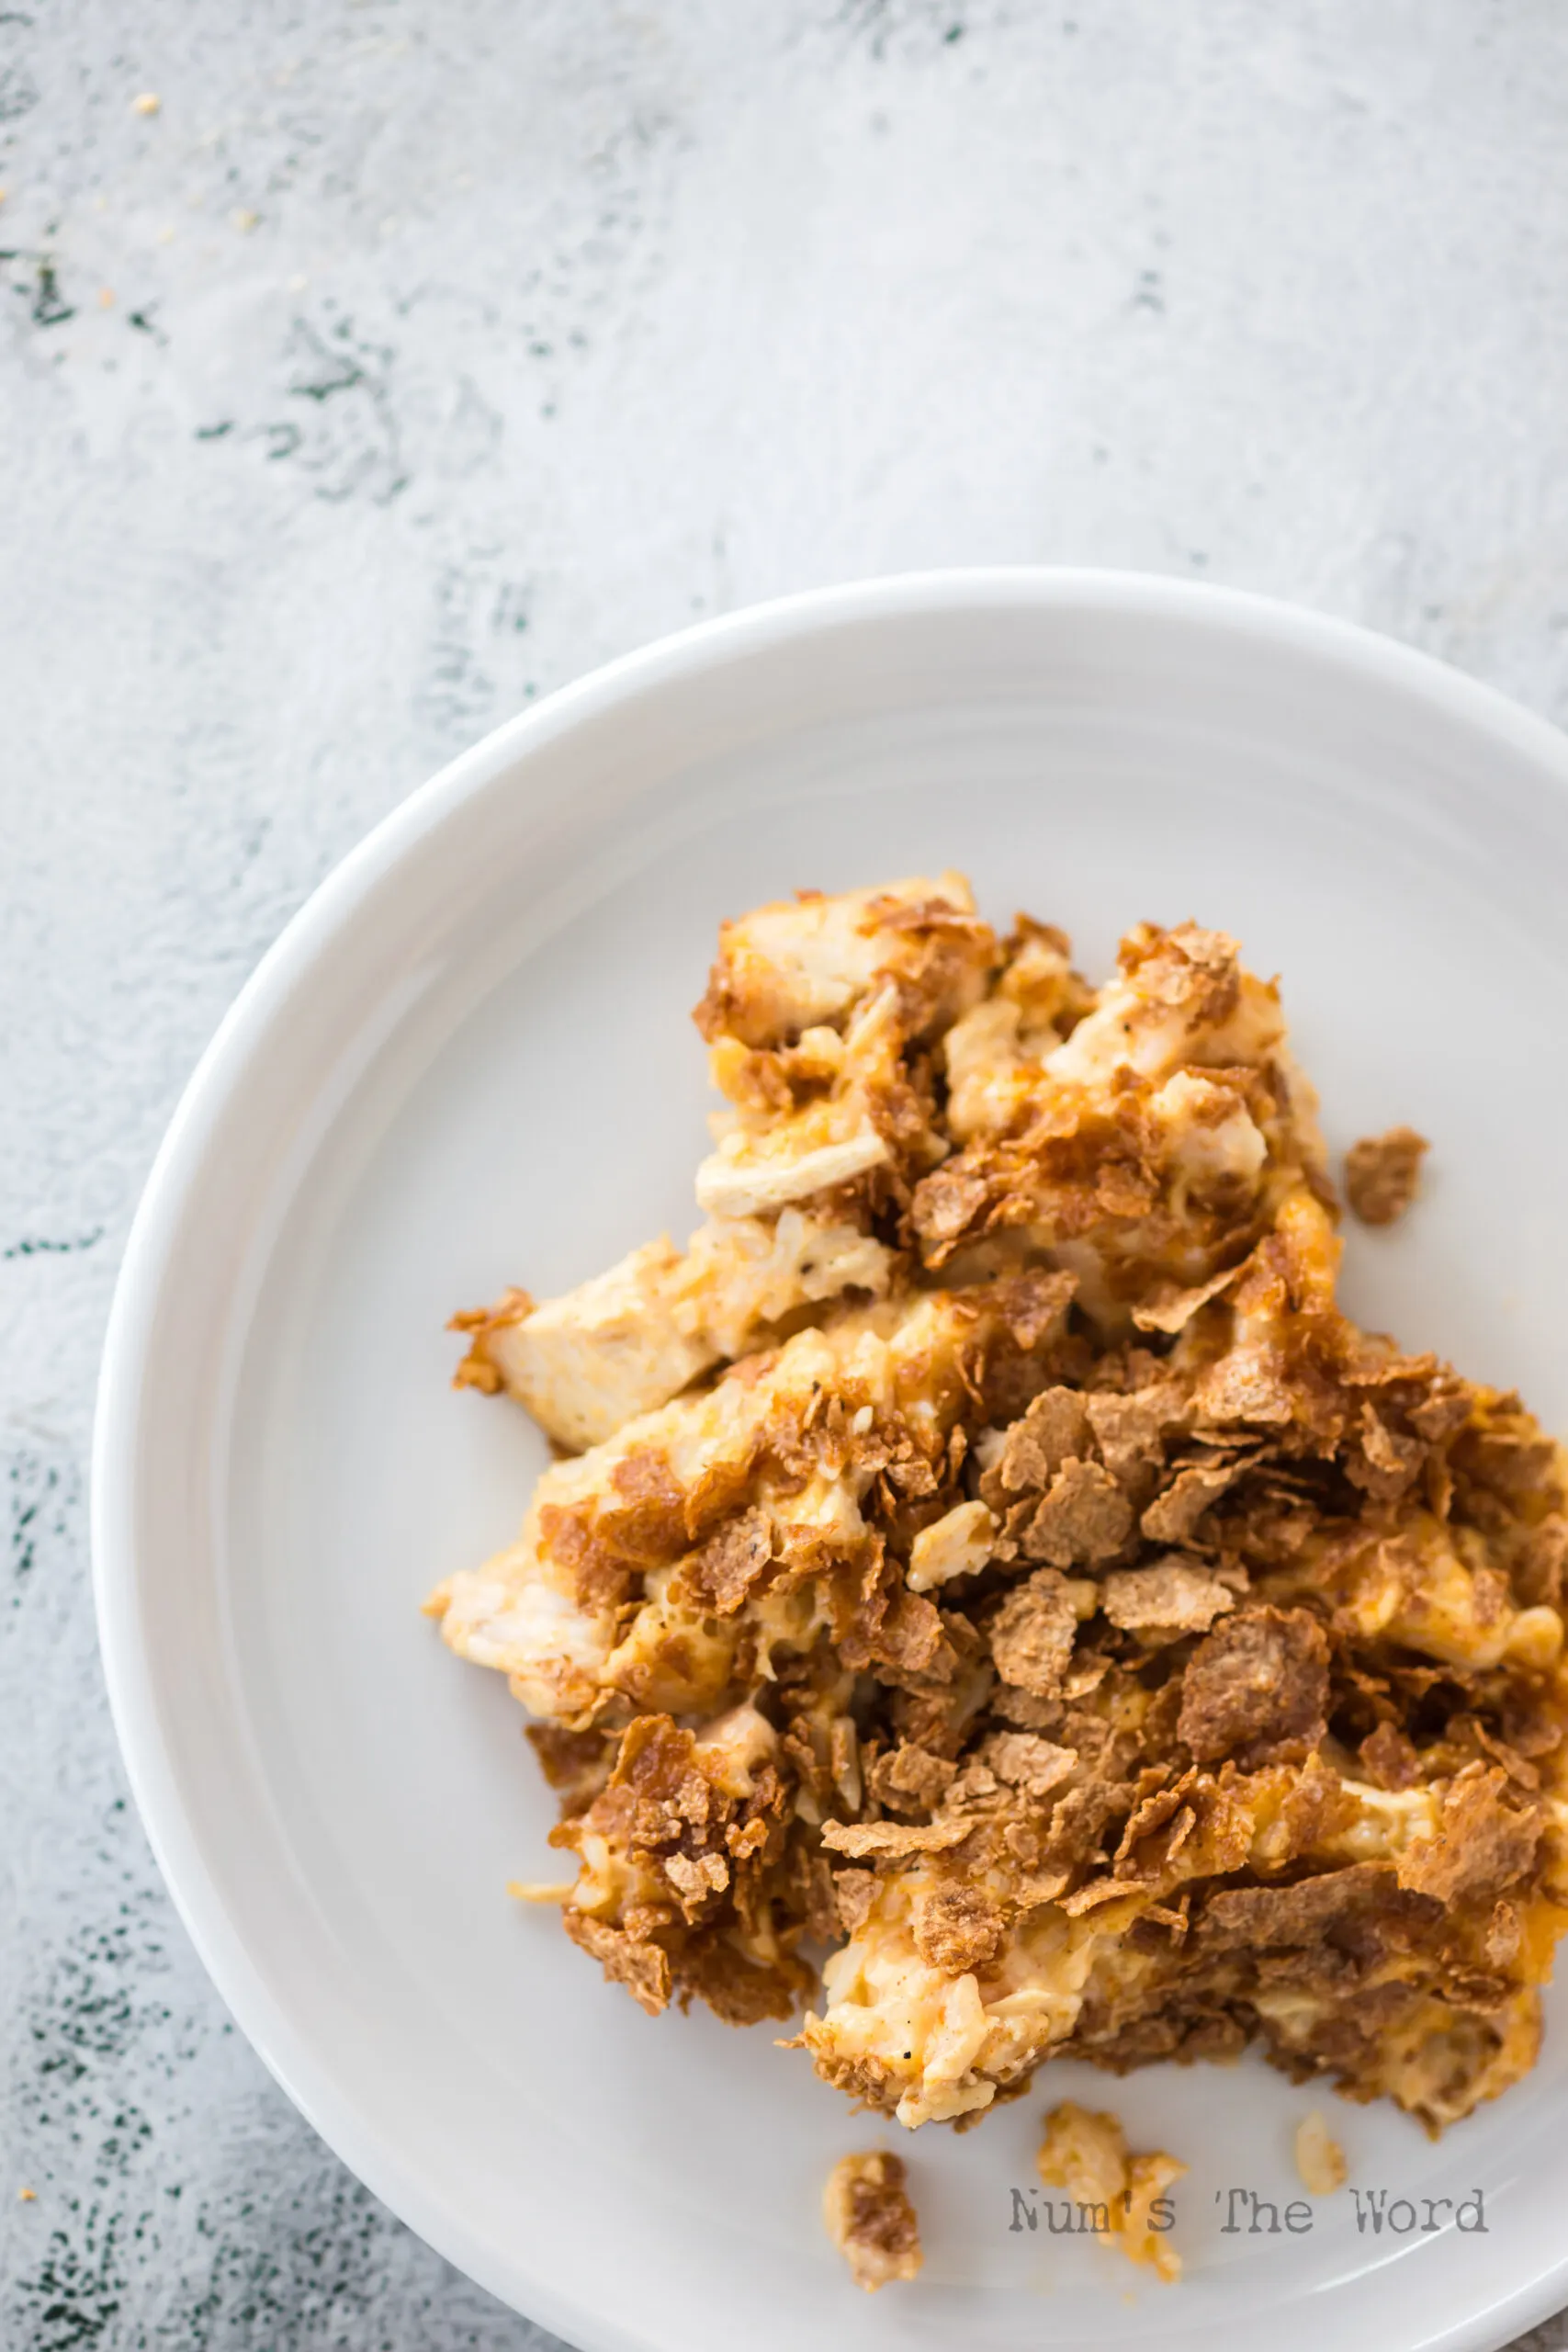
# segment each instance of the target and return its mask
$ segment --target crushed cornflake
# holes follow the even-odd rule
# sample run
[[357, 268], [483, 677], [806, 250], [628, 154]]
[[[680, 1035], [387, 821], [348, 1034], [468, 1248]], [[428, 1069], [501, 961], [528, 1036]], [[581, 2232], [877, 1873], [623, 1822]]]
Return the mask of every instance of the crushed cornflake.
[[1358, 1140], [1345, 1156], [1345, 1189], [1351, 1210], [1362, 1223], [1374, 1227], [1392, 1225], [1404, 1216], [1417, 1193], [1422, 1158], [1429, 1148], [1427, 1139], [1408, 1125], [1396, 1125], [1381, 1135]]
[[1045, 1699], [1055, 1696], [1060, 1690], [1078, 1630], [1078, 1621], [1066, 1580], [1057, 1570], [1042, 1568], [1009, 1594], [993, 1622], [990, 1634], [991, 1653], [998, 1678], [1004, 1682]]
[[1235, 1594], [1211, 1571], [1174, 1558], [1140, 1568], [1113, 1571], [1103, 1579], [1100, 1606], [1113, 1626], [1157, 1639], [1174, 1639], [1184, 1634], [1206, 1632], [1218, 1616], [1235, 1607]]
[[939, 1851], [960, 1841], [968, 1832], [963, 1820], [913, 1826], [886, 1822], [850, 1824], [830, 1820], [822, 1825], [822, 1842], [832, 1849], [860, 1860], [869, 1856], [892, 1859]]
[[917, 2214], [906, 2188], [907, 2168], [901, 2157], [884, 2150], [847, 2154], [834, 2165], [824, 2187], [823, 2211], [828, 2235], [845, 2257], [855, 2283], [866, 2291], [875, 2291], [892, 2281], [911, 2279], [918, 2275], [923, 2260]]
[[[1251, 2042], [1289, 2075], [1398, 2103], [1435, 2135], [1527, 2074], [1540, 2046], [1540, 1989], [1568, 1912], [1568, 1670], [1563, 1667], [1568, 1463], [1517, 1398], [1358, 1328], [1338, 1306], [1338, 1215], [1311, 1088], [1292, 1059], [1280, 995], [1218, 931], [1137, 925], [1099, 989], [1075, 973], [1064, 934], [1028, 918], [994, 931], [956, 874], [763, 906], [727, 925], [697, 1019], [725, 1107], [697, 1186], [704, 1216], [684, 1245], [654, 1239], [562, 1297], [513, 1289], [462, 1317], [462, 1385], [525, 1405], [556, 1446], [515, 1544], [446, 1580], [425, 1604], [454, 1652], [506, 1676], [558, 1807], [561, 1877], [519, 1887], [650, 2015], [697, 1999], [730, 2022], [792, 2021], [787, 2041], [862, 2108], [908, 2125], [974, 2122], [1059, 2056], [1122, 2071], [1168, 2058], [1228, 2060]], [[1134, 2155], [1089, 2119], [1126, 2206], [1117, 2234], [1158, 2267], [1169, 2254], [1151, 2218], [1172, 2160]], [[1387, 1217], [1410, 1195], [1422, 1141], [1400, 1129], [1351, 1155], [1357, 1213]]]

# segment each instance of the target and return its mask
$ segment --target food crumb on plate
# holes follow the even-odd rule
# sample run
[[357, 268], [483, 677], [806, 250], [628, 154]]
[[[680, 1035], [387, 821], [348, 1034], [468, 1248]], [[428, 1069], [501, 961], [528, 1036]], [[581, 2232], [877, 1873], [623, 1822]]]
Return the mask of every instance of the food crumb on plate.
[[923, 2259], [917, 2215], [906, 2188], [907, 2168], [902, 2158], [883, 2150], [848, 2154], [832, 2167], [823, 2191], [823, 2215], [829, 2235], [844, 2256], [856, 2284], [873, 2292], [893, 2280], [912, 2278], [919, 2272]]
[[1064, 2101], [1047, 2112], [1036, 2165], [1046, 2188], [1061, 2188], [1086, 2212], [1096, 2234], [1137, 2264], [1151, 2266], [1161, 2279], [1173, 2284], [1181, 2277], [1182, 2261], [1166, 2235], [1174, 2220], [1174, 2209], [1164, 2192], [1189, 2170], [1186, 2165], [1163, 2151], [1132, 2154], [1117, 2116]]
[[1344, 2185], [1348, 2173], [1343, 2147], [1329, 2132], [1320, 2112], [1313, 2109], [1299, 2123], [1294, 2139], [1295, 2162], [1302, 2183], [1313, 2197], [1331, 2195]]
[[1400, 1125], [1374, 1136], [1362, 1137], [1350, 1148], [1345, 1160], [1345, 1188], [1351, 1210], [1362, 1224], [1376, 1227], [1387, 1227], [1400, 1220], [1411, 1204], [1418, 1190], [1421, 1159], [1429, 1148], [1427, 1140], [1410, 1126]]

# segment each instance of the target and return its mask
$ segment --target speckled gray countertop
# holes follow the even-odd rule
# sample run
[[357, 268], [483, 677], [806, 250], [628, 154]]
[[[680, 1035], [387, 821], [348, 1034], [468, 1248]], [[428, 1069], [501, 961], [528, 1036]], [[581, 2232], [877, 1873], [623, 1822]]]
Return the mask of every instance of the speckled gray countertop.
[[1568, 704], [1568, 17], [1558, 0], [252, 0], [197, 10], [169, 0], [28, 0], [0, 14], [0, 928], [5, 948], [0, 1241], [8, 1587], [0, 1643], [1, 2339], [9, 2352], [166, 2346], [207, 2352], [505, 2352], [543, 2341], [409, 2236], [325, 2152], [233, 2031], [188, 1950], [129, 1808], [95, 1657], [84, 1487], [96, 1360], [118, 1257], [155, 1144], [198, 1052], [256, 957], [338, 855], [423, 776], [528, 698], [691, 616], [854, 573], [963, 561], [1059, 560], [1138, 566], [1266, 590], [1371, 623], [1447, 656], [1560, 719]]

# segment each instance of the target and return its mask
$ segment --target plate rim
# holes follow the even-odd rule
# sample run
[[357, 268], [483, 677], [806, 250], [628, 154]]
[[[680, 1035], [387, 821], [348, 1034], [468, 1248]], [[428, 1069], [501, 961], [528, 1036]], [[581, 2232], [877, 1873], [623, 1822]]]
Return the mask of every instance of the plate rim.
[[[106, 1327], [92, 1434], [89, 1504], [92, 1584], [99, 1651], [115, 1735], [136, 1811], [175, 1912], [220, 2000], [280, 2088], [330, 2149], [404, 2224], [508, 2307], [574, 2342], [639, 2352], [654, 2339], [623, 2333], [553, 2282], [528, 2275], [519, 2293], [515, 2265], [505, 2278], [459, 2217], [434, 2200], [403, 2154], [378, 2139], [331, 2064], [249, 1965], [191, 1826], [162, 1733], [139, 1602], [133, 1508], [139, 1399], [164, 1285], [177, 1275], [182, 1211], [221, 1109], [243, 1085], [249, 1058], [319, 950], [350, 922], [381, 879], [417, 855], [424, 839], [534, 752], [662, 683], [748, 651], [867, 621], [960, 609], [1031, 607], [1206, 620], [1230, 634], [1325, 658], [1469, 722], [1551, 773], [1568, 796], [1568, 735], [1501, 692], [1435, 656], [1359, 624], [1269, 595], [1156, 573], [1088, 566], [946, 567], [881, 575], [794, 593], [694, 623], [599, 665], [504, 720], [400, 800], [330, 870], [289, 919], [237, 993], [187, 1080], [154, 1158], [130, 1228]], [[1568, 2250], [1552, 2267], [1426, 2339], [1421, 2352], [1490, 2352], [1568, 2304]]]

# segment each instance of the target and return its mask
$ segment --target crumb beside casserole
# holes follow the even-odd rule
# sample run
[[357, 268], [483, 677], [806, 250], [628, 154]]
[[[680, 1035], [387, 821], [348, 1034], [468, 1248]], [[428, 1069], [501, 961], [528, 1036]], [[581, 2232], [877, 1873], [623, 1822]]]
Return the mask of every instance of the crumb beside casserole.
[[843, 2255], [857, 2286], [873, 2292], [893, 2281], [913, 2278], [919, 2271], [923, 2259], [917, 2215], [906, 2188], [907, 2169], [901, 2158], [885, 2150], [847, 2154], [831, 2168], [823, 2191], [823, 2218], [829, 2238]]
[[1348, 2169], [1343, 2147], [1331, 2134], [1320, 2112], [1310, 2110], [1298, 2126], [1292, 2145], [1300, 2179], [1310, 2194], [1318, 2197], [1332, 2195], [1346, 2183]]
[[1163, 2151], [1131, 2154], [1118, 2118], [1112, 2113], [1089, 2111], [1072, 2102], [1061, 2102], [1047, 2114], [1035, 2164], [1045, 2188], [1063, 2188], [1080, 2216], [1101, 2240], [1136, 2264], [1151, 2266], [1165, 2283], [1176, 2283], [1181, 2277], [1183, 2262], [1166, 2234], [1174, 2222], [1174, 2207], [1164, 2193], [1187, 2172], [1187, 2165]]
[[507, 1674], [561, 1808], [565, 1929], [649, 2011], [697, 1996], [736, 2023], [807, 2013], [795, 2039], [827, 2081], [906, 2124], [973, 2120], [1058, 2054], [1110, 2067], [1228, 2054], [1254, 2040], [1291, 2075], [1396, 2101], [1436, 2132], [1528, 2070], [1540, 2041], [1539, 1991], [1567, 1917], [1562, 1569], [1568, 1548], [1568, 1464], [1517, 1400], [1354, 1326], [1337, 1305], [1337, 1212], [1312, 1091], [1290, 1057], [1279, 998], [1218, 932], [1139, 925], [1098, 990], [1075, 971], [1062, 933], [1024, 917], [999, 937], [949, 876], [767, 907], [726, 926], [698, 1022], [726, 1108], [696, 1184], [704, 1222], [682, 1250], [653, 1241], [567, 1296], [536, 1304], [517, 1289], [469, 1317], [461, 1381], [517, 1397], [570, 1454], [542, 1475], [515, 1545], [444, 1584], [427, 1604], [457, 1653]]
[[1362, 1223], [1376, 1227], [1391, 1225], [1404, 1216], [1418, 1190], [1421, 1161], [1429, 1147], [1426, 1138], [1406, 1125], [1398, 1125], [1380, 1135], [1359, 1139], [1345, 1156], [1345, 1191], [1351, 1211]]

